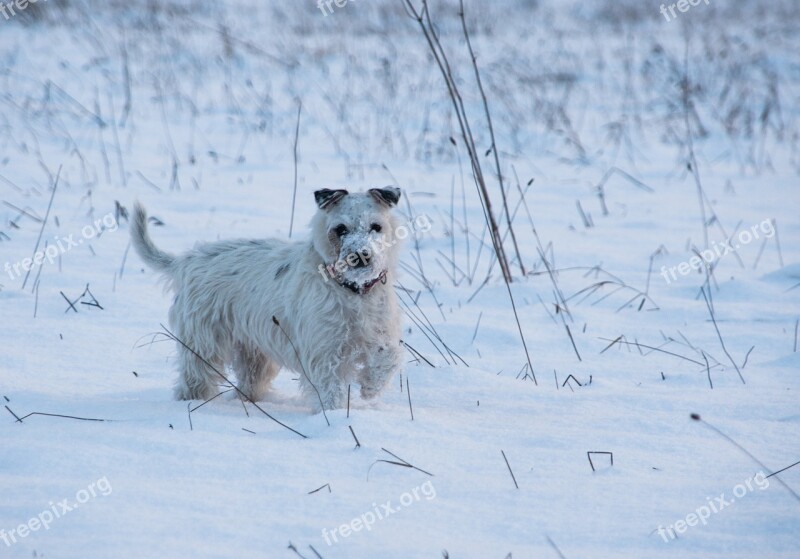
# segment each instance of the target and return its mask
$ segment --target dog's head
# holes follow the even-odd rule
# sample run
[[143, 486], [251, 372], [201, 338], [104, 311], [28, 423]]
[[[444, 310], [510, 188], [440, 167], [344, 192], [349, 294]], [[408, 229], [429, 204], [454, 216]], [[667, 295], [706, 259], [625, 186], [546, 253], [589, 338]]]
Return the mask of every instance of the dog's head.
[[346, 190], [319, 190], [314, 193], [319, 210], [312, 220], [313, 244], [325, 263], [330, 274], [340, 283], [351, 290], [362, 294], [368, 292], [377, 282], [386, 280], [386, 273], [395, 266], [398, 239], [396, 235], [398, 224], [391, 210], [399, 201], [402, 192], [398, 187], [372, 188], [366, 193], [350, 193]]

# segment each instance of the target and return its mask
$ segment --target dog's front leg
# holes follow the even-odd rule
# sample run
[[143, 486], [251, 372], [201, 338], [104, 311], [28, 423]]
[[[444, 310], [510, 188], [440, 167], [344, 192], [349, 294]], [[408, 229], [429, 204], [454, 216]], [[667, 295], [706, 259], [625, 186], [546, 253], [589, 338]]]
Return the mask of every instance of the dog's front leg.
[[365, 399], [372, 399], [379, 395], [390, 382], [396, 371], [400, 369], [402, 354], [399, 343], [386, 343], [372, 348], [369, 353], [366, 367], [359, 379], [361, 384], [361, 396]]

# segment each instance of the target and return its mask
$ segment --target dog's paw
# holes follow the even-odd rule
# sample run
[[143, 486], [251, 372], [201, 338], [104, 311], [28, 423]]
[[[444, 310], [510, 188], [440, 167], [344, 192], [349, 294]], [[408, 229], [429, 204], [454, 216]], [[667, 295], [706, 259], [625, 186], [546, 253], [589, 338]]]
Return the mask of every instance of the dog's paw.
[[173, 394], [175, 399], [180, 401], [209, 400], [219, 393], [214, 385], [193, 387], [180, 384], [175, 387]]
[[183, 401], [194, 400], [193, 395], [188, 387], [182, 386], [176, 386], [173, 392], [174, 399], [179, 401]]

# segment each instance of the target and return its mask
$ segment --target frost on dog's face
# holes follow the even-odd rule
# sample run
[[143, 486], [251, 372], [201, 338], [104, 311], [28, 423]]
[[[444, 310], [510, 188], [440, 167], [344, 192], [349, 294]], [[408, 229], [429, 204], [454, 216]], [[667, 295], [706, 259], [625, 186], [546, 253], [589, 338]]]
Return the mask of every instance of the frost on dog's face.
[[371, 189], [366, 193], [349, 193], [345, 190], [320, 190], [315, 193], [315, 198], [320, 209], [312, 223], [314, 246], [328, 266], [332, 266], [337, 279], [358, 286], [364, 286], [372, 283], [388, 269], [393, 258], [395, 220], [389, 211], [399, 200], [401, 193], [400, 189], [388, 187], [377, 189]]

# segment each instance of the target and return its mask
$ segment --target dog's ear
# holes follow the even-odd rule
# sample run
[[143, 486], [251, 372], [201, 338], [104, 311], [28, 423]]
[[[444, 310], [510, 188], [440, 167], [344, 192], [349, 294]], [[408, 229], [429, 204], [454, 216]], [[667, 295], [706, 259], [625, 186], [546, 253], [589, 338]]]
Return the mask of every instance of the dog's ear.
[[389, 186], [382, 188], [377, 188], [369, 189], [369, 193], [375, 200], [377, 202], [388, 207], [392, 207], [397, 204], [401, 196], [401, 189], [394, 187]]
[[316, 202], [319, 208], [324, 210], [333, 206], [341, 200], [345, 196], [349, 194], [348, 190], [341, 189], [333, 190], [327, 189], [322, 189], [314, 192]]

